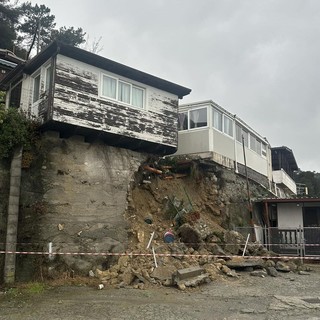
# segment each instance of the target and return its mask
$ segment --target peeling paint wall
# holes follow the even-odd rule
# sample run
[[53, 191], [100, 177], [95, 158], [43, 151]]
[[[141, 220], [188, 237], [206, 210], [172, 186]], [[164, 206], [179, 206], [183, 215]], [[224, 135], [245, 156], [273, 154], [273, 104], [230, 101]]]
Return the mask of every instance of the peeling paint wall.
[[100, 97], [101, 83], [102, 72], [113, 76], [117, 76], [97, 68], [64, 56], [59, 55], [57, 56], [53, 112], [52, 119], [56, 121], [121, 135], [170, 146], [177, 147], [177, 117], [178, 97], [172, 94], [138, 83], [134, 83], [132, 80], [121, 77], [121, 80], [138, 85], [145, 89], [146, 99], [146, 105], [144, 109], [137, 108], [122, 104], [120, 102]]

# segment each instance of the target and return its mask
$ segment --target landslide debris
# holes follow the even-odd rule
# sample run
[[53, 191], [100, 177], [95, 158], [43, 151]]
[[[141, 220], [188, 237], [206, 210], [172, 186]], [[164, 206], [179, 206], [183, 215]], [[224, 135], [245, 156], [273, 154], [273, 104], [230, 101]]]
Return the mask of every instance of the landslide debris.
[[[177, 160], [173, 163], [150, 162], [142, 166], [136, 176], [128, 194], [128, 205], [125, 216], [129, 224], [129, 238], [127, 255], [120, 257], [116, 263], [106, 270], [97, 269], [94, 273], [104, 285], [114, 285], [120, 287], [133, 286], [141, 289], [149, 285], [159, 285], [170, 286], [175, 283], [173, 275], [180, 269], [201, 266], [205, 272], [205, 276], [201, 274], [201, 279], [194, 279], [178, 285], [180, 289], [185, 289], [188, 283], [192, 286], [201, 282], [216, 279], [221, 276], [238, 277], [236, 271], [228, 267], [226, 261], [231, 260], [230, 256], [241, 255], [245, 244], [245, 239], [240, 233], [229, 229], [232, 214], [244, 215], [243, 219], [246, 220], [247, 206], [245, 184], [245, 180], [230, 173], [211, 162], [204, 162], [192, 160]], [[247, 254], [266, 256], [271, 254], [262, 245], [251, 242], [248, 246]], [[264, 269], [264, 261], [250, 265], [250, 272], [255, 268]]]

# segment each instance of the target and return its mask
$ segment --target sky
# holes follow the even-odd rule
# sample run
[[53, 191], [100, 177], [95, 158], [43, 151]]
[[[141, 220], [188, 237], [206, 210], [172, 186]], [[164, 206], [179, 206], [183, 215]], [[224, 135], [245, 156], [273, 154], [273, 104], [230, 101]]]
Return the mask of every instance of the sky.
[[239, 117], [262, 136], [267, 138], [272, 147], [285, 146], [292, 149], [299, 168], [304, 171], [320, 171], [320, 62], [320, 1], [316, 0], [137, 0], [41, 0], [32, 2], [46, 5], [56, 17], [57, 27], [65, 26], [82, 27], [89, 37], [89, 46], [101, 37], [99, 55], [192, 89], [191, 94], [180, 100], [180, 104], [208, 100], [212, 100], [233, 114]]

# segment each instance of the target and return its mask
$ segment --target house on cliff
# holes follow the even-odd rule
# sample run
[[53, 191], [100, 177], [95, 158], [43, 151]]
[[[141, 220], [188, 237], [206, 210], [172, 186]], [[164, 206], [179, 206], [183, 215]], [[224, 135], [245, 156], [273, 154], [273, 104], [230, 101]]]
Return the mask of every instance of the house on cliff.
[[237, 116], [232, 114], [211, 100], [199, 102], [179, 106], [178, 137], [178, 148], [177, 155], [193, 155], [211, 159], [221, 165], [234, 170], [238, 173], [245, 175], [246, 164], [248, 177], [270, 189], [274, 189], [272, 183], [271, 147], [267, 139], [256, 132]]
[[57, 130], [64, 137], [75, 135], [83, 135], [89, 140], [98, 138], [105, 141], [109, 145], [158, 154], [170, 154], [175, 152], [177, 148], [177, 134], [178, 100], [192, 91], [189, 89], [78, 48], [58, 42], [53, 42], [40, 53], [31, 60], [20, 64], [0, 82], [0, 88], [7, 91], [7, 98], [6, 105], [19, 108], [33, 118], [40, 119], [43, 130]]
[[237, 116], [229, 112], [211, 100], [179, 105], [178, 138], [178, 150], [176, 155], [188, 155], [210, 159], [223, 166], [229, 168], [242, 175], [248, 175], [248, 178], [262, 185], [280, 197], [289, 197], [297, 193], [295, 182], [293, 180], [293, 171], [298, 169], [293, 153], [289, 148], [285, 147], [272, 148], [267, 139], [263, 137]]

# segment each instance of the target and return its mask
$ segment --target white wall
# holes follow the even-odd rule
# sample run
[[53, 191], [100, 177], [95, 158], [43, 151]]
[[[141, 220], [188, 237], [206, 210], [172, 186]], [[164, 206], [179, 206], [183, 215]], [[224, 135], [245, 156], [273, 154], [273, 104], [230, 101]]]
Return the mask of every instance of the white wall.
[[278, 221], [278, 228], [294, 228], [303, 227], [303, 222], [302, 207], [300, 204], [298, 207], [296, 203], [278, 203], [277, 205]]

